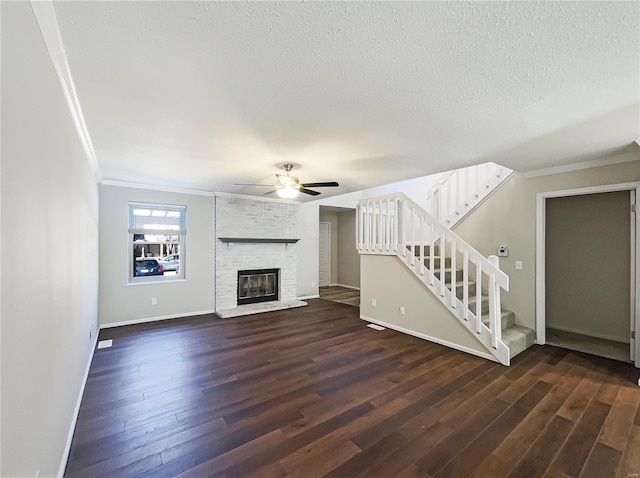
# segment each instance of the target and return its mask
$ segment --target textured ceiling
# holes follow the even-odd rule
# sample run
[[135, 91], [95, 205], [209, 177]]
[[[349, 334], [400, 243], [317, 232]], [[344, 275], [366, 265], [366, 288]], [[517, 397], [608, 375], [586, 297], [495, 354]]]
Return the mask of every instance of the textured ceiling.
[[226, 192], [261, 195], [265, 188], [234, 186], [234, 183], [273, 183], [276, 164], [289, 161], [300, 165], [296, 172], [303, 182], [337, 180], [342, 187], [323, 190], [323, 196], [348, 192], [499, 158], [502, 164], [523, 171], [552, 166], [614, 150], [638, 139], [640, 4], [636, 2], [184, 2], [59, 2], [54, 4], [74, 83], [103, 176], [107, 179]]

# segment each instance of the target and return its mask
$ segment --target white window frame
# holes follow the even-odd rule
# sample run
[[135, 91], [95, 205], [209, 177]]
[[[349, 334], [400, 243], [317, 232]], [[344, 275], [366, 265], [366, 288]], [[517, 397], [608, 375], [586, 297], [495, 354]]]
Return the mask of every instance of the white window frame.
[[[186, 222], [187, 206], [180, 205], [137, 202], [128, 202], [128, 258], [127, 273], [129, 285], [150, 283], [180, 281], [186, 280], [185, 260], [186, 256]], [[161, 250], [164, 245], [179, 244], [179, 258], [178, 273], [169, 275], [147, 276], [134, 277], [134, 248], [137, 244], [160, 245]], [[152, 224], [144, 224], [144, 220], [140, 221], [143, 225], [137, 224], [135, 210], [150, 210], [150, 217], [153, 212], [160, 211], [180, 212], [179, 219], [176, 219], [175, 224], [156, 224], [154, 228]], [[134, 237], [141, 234], [152, 236], [178, 236], [178, 240], [166, 240], [134, 241]], [[157, 222], [167, 222], [164, 218]]]

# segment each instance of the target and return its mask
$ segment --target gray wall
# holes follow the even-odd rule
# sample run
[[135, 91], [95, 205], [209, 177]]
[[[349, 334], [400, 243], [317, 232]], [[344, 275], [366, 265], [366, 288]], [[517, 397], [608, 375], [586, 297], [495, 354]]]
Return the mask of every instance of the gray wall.
[[339, 229], [338, 214], [334, 211], [328, 211], [321, 207], [320, 206], [319, 222], [326, 222], [330, 223], [330, 254], [331, 252], [330, 263], [331, 270], [330, 277], [330, 285], [335, 285], [338, 281], [338, 273], [339, 269], [338, 256], [338, 239]]
[[[500, 266], [510, 278], [510, 291], [502, 294], [503, 306], [515, 312], [517, 323], [535, 329], [535, 278], [536, 240], [536, 197], [538, 193], [578, 188], [640, 181], [640, 159], [635, 161], [576, 171], [531, 178], [517, 174], [504, 184], [475, 211], [454, 229], [457, 233], [484, 255], [496, 254], [498, 245], [505, 244], [510, 248], [509, 257], [500, 259]], [[523, 270], [515, 270], [515, 260], [523, 261]]]
[[339, 231], [337, 239], [337, 258], [338, 266], [337, 283], [342, 285], [359, 288], [360, 286], [360, 256], [357, 251], [355, 244], [356, 214], [355, 210], [351, 210], [338, 213], [338, 219]]
[[[105, 326], [213, 312], [214, 306], [214, 261], [214, 196], [187, 194], [109, 185], [102, 184], [100, 190], [100, 274], [99, 319], [101, 326]], [[185, 257], [185, 281], [160, 282], [128, 285], [128, 246], [128, 201], [152, 202], [187, 206], [187, 227]], [[151, 305], [151, 298], [157, 298], [157, 305]]]
[[630, 317], [630, 191], [619, 191], [606, 193], [546, 199], [546, 244], [545, 249], [546, 271], [546, 327], [617, 341], [629, 343]]
[[95, 179], [86, 157], [29, 2], [2, 2], [2, 74], [1, 109], [2, 139], [1, 215], [2, 219], [1, 305], [2, 327], [1, 345], [2, 431], [1, 477], [12, 477], [57, 476], [61, 467], [93, 348], [97, 330], [98, 260], [98, 192]]
[[[411, 331], [421, 337], [483, 356], [490, 355], [473, 335], [451, 315], [449, 311], [396, 256], [361, 255], [361, 298], [360, 313], [364, 320], [371, 320], [401, 331]], [[405, 307], [405, 315], [400, 315], [400, 307]], [[372, 300], [376, 300], [376, 306], [372, 306]]]

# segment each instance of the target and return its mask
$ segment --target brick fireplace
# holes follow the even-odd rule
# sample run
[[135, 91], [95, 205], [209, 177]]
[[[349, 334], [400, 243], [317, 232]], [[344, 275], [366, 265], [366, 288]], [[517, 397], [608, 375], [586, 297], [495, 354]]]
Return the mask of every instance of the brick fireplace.
[[285, 303], [296, 301], [297, 295], [297, 203], [256, 199], [223, 194], [216, 195], [215, 216], [215, 309], [219, 316], [227, 316], [234, 309], [259, 305], [254, 303], [250, 304], [238, 304], [239, 271], [278, 269], [278, 297], [270, 307], [276, 307], [282, 303], [281, 308], [288, 308]]

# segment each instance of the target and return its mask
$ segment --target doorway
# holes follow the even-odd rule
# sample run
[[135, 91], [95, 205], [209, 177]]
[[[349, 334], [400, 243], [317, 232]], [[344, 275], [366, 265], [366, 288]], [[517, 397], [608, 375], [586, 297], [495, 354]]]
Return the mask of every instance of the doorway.
[[625, 361], [637, 361], [637, 345], [633, 338], [637, 323], [637, 265], [636, 250], [637, 246], [636, 213], [630, 213], [635, 203], [637, 184], [538, 194], [537, 309], [537, 342], [550, 344]]

